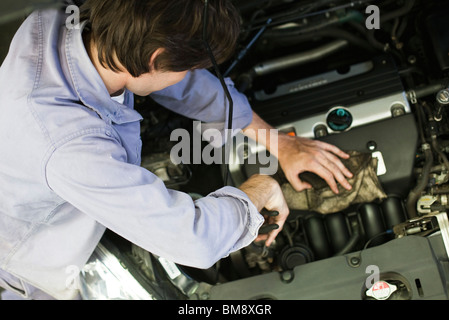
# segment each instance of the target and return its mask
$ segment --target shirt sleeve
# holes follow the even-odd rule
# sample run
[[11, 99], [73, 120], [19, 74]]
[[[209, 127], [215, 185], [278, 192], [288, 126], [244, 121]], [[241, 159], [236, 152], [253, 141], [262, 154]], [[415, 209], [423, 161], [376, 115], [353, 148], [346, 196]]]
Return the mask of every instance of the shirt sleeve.
[[126, 152], [116, 139], [106, 134], [97, 133], [80, 136], [66, 143], [54, 151], [46, 165], [46, 176], [49, 187], [63, 199], [81, 211], [121, 236], [153, 253], [180, 264], [200, 268], [208, 268], [220, 259], [239, 249], [248, 245], [256, 238], [259, 227], [263, 224], [263, 218], [249, 199], [241, 190], [231, 187], [225, 187], [194, 202], [188, 194], [168, 189], [158, 177], [142, 167], [126, 163]]
[[[201, 69], [189, 71], [186, 76], [181, 82], [157, 92], [151, 94], [152, 99], [161, 105], [177, 113], [193, 119], [207, 123], [201, 126], [201, 133], [211, 128], [216, 130], [218, 135], [209, 135], [203, 137], [215, 147], [220, 147], [225, 141], [227, 136], [226, 131], [228, 127], [229, 107], [229, 102], [219, 80], [207, 70]], [[233, 102], [233, 135], [250, 124], [252, 120], [252, 110], [247, 97], [236, 89], [233, 82], [230, 78], [225, 78], [225, 82], [232, 98]]]

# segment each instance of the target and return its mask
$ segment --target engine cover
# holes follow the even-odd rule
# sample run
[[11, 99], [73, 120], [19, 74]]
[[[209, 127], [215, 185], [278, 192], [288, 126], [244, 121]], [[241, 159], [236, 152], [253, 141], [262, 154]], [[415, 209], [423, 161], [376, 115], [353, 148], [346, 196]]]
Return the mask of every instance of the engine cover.
[[335, 145], [344, 150], [354, 150], [362, 152], [373, 152], [373, 156], [378, 158], [378, 177], [386, 193], [392, 195], [398, 195], [406, 198], [412, 184], [413, 173], [415, 154], [418, 141], [418, 132], [414, 117], [412, 114], [405, 115], [362, 126], [340, 134], [326, 136], [319, 139]]
[[372, 60], [342, 68], [346, 71], [334, 71], [278, 86], [274, 92], [267, 93], [263, 91], [255, 92], [252, 101], [253, 108], [264, 120], [282, 130], [294, 130], [298, 136], [313, 138], [318, 136], [346, 131], [352, 128], [389, 118], [398, 114], [403, 114], [411, 112], [399, 74], [393, 60], [386, 55]]

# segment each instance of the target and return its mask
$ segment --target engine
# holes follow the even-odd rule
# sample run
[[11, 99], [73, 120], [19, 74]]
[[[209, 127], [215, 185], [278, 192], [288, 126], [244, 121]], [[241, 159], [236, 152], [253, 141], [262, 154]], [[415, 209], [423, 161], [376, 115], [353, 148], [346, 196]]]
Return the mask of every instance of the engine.
[[[411, 264], [418, 258], [428, 261], [433, 260], [415, 238], [397, 245], [391, 240], [405, 238], [411, 235], [428, 236], [436, 232], [447, 233], [447, 210], [449, 206], [449, 148], [449, 83], [448, 79], [449, 61], [449, 22], [445, 15], [449, 7], [444, 1], [388, 0], [375, 2], [380, 9], [379, 24], [368, 25], [377, 17], [367, 14], [368, 1], [263, 1], [234, 1], [242, 14], [242, 34], [235, 59], [222, 66], [223, 73], [233, 79], [240, 91], [246, 94], [256, 112], [266, 121], [280, 130], [295, 135], [325, 141], [347, 150], [371, 153], [377, 160], [377, 176], [388, 198], [381, 201], [353, 205], [342, 211], [324, 215], [314, 212], [292, 210], [283, 230], [269, 248], [256, 242], [222, 260], [213, 269], [204, 271], [181, 267], [189, 276], [211, 285], [222, 284], [208, 293], [218, 299], [235, 294], [235, 282], [240, 280], [239, 287], [252, 288], [237, 298], [283, 298], [279, 290], [276, 297], [257, 294], [269, 290], [256, 281], [276, 282], [279, 273], [283, 283], [296, 282], [302, 291], [287, 291], [284, 297], [327, 297], [316, 283], [293, 279], [295, 270], [319, 276], [333, 270], [343, 279], [353, 279], [348, 270], [363, 266], [383, 264], [390, 272], [383, 273], [381, 278], [397, 288], [392, 299], [410, 299], [416, 291], [424, 296], [429, 293], [423, 289], [424, 275], [418, 270], [405, 271], [387, 258], [395, 254]], [[160, 175], [169, 186], [200, 196], [223, 185], [222, 172], [229, 170], [231, 184], [237, 187], [261, 166], [255, 159], [266, 150], [250, 148], [248, 141], [237, 136], [232, 151], [236, 154], [244, 150], [244, 158], [224, 166], [173, 166], [168, 160], [170, 143], [162, 131], [182, 125], [192, 128], [187, 119], [155, 109], [142, 108], [148, 126], [143, 126], [142, 136], [150, 152], [143, 156], [143, 165]], [[357, 297], [371, 299], [368, 287], [352, 287]], [[441, 279], [427, 280], [432, 288], [441, 288]], [[443, 242], [443, 260], [447, 260], [448, 239]], [[375, 247], [371, 254], [362, 258], [362, 252]], [[400, 256], [411, 249], [417, 256]], [[357, 276], [367, 278], [364, 269]], [[146, 106], [149, 102], [145, 100], [139, 103]]]
[[[282, 270], [293, 269], [295, 266], [361, 249], [367, 241], [377, 236], [370, 244], [375, 245], [385, 242], [392, 237], [386, 233], [395, 225], [407, 219], [406, 209], [403, 204], [414, 181], [415, 152], [418, 145], [418, 128], [396, 65], [390, 57], [381, 55], [364, 62], [342, 67], [336, 70], [317, 75], [304, 80], [298, 80], [283, 84], [268, 93], [266, 89], [257, 89], [252, 98], [252, 103], [256, 112], [263, 118], [278, 125], [278, 129], [301, 136], [329, 142], [345, 150], [355, 150], [361, 152], [371, 152], [378, 160], [377, 175], [388, 197], [381, 203], [368, 203], [349, 208], [345, 211], [324, 216], [310, 212], [300, 212], [292, 211], [288, 224], [274, 246], [264, 251], [255, 244], [241, 252], [231, 255], [231, 261], [244, 259], [246, 264], [236, 262], [237, 269], [242, 275], [250, 273], [251, 269], [269, 270], [273, 267]], [[258, 170], [258, 165], [250, 159], [256, 159], [264, 150], [254, 150], [247, 147], [246, 161], [230, 164], [231, 174], [237, 186]], [[235, 150], [246, 147], [236, 143]], [[247, 265], [249, 270], [239, 270]]]

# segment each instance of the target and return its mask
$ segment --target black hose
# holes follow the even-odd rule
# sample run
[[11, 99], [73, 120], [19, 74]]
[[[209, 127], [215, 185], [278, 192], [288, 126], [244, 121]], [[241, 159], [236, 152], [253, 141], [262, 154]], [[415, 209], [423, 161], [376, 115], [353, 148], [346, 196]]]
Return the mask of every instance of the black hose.
[[425, 120], [424, 112], [420, 105], [417, 105], [417, 109], [416, 111], [418, 123], [419, 136], [421, 145], [427, 144], [426, 143], [426, 139], [424, 131], [424, 118]]
[[411, 190], [407, 198], [406, 204], [406, 208], [408, 213], [409, 218], [413, 218], [417, 217], [416, 203], [424, 190], [428, 185], [429, 177], [433, 163], [433, 154], [431, 149], [428, 144], [424, 144], [423, 147], [425, 155], [425, 163], [423, 167], [423, 170], [414, 189]]
[[425, 162], [421, 173], [416, 184], [415, 188], [411, 190], [407, 198], [406, 204], [406, 208], [409, 218], [413, 218], [417, 217], [416, 203], [424, 190], [427, 187], [434, 160], [432, 150], [430, 145], [428, 144], [425, 136], [423, 126], [424, 128], [425, 115], [424, 111], [421, 106], [422, 105], [417, 105], [417, 109], [416, 112], [418, 120], [419, 132], [420, 141], [425, 155]]
[[381, 15], [381, 24], [401, 16], [405, 15], [411, 11], [414, 6], [415, 2], [415, 0], [406, 0], [404, 6], [400, 8], [397, 10]]
[[356, 232], [354, 232], [344, 247], [338, 252], [334, 254], [334, 256], [338, 256], [346, 254], [351, 252], [358, 243], [360, 239], [360, 234], [357, 230]]
[[[443, 162], [443, 164], [447, 171], [448, 169], [449, 171], [449, 161], [446, 155], [446, 154], [443, 153], [435, 135], [432, 135], [431, 140], [431, 144], [434, 151], [436, 152]], [[446, 178], [444, 182], [447, 182], [447, 178]]]
[[378, 239], [380, 237], [387, 235], [393, 234], [393, 230], [391, 229], [389, 229], [385, 231], [375, 235], [368, 240], [365, 244], [362, 250], [366, 250], [374, 240]]

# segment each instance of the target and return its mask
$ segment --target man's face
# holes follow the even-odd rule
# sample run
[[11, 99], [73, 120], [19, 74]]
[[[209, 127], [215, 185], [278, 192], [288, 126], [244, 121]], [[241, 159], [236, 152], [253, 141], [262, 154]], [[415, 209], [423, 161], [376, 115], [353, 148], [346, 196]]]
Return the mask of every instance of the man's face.
[[126, 88], [135, 94], [140, 96], [144, 96], [148, 95], [153, 92], [161, 90], [169, 86], [176, 84], [184, 79], [188, 71], [179, 72], [165, 71], [161, 71], [153, 70], [152, 72], [143, 74], [136, 78], [132, 78], [128, 79], [127, 83]]

